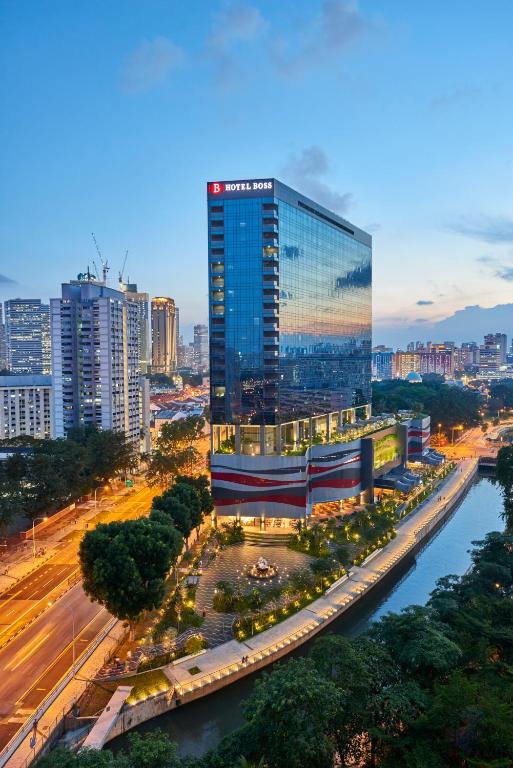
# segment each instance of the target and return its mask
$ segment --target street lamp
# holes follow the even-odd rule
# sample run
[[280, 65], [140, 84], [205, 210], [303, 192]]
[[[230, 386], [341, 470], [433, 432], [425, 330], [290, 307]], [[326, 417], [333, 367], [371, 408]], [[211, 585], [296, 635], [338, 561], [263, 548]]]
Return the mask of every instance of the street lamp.
[[35, 560], [36, 555], [35, 544], [35, 525], [36, 521], [45, 521], [48, 519], [46, 515], [45, 517], [37, 517], [32, 520], [32, 527], [33, 553], [33, 557]]
[[[98, 486], [99, 487], [95, 488], [94, 495], [94, 503], [95, 509], [97, 506], [97, 491], [102, 487]], [[103, 490], [107, 491], [109, 488], [108, 484], [103, 487]]]
[[462, 425], [452, 426], [452, 444], [454, 444], [454, 431], [456, 430], [460, 431], [464, 429], [464, 426]]
[[[70, 612], [72, 619], [72, 667], [73, 677], [75, 677], [75, 666], [76, 662], [75, 645], [76, 634], [75, 633], [75, 613], [73, 609], [69, 606], [63, 604], [63, 607]], [[53, 601], [48, 601], [47, 605], [50, 607], [53, 605]]]

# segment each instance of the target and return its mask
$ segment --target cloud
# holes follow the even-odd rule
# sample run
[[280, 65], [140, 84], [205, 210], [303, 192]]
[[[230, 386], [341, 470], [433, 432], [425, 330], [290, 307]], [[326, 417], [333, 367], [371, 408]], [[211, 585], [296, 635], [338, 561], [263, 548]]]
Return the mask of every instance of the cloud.
[[445, 92], [433, 98], [430, 103], [430, 107], [434, 110], [438, 110], [452, 107], [452, 106], [472, 100], [480, 94], [480, 90], [477, 86], [461, 85]]
[[166, 37], [159, 36], [151, 40], [146, 40], [124, 60], [121, 75], [121, 82], [123, 90], [130, 93], [144, 92], [165, 83], [170, 73], [181, 65], [184, 59], [184, 52]]
[[462, 235], [488, 243], [493, 244], [513, 243], [513, 220], [505, 217], [491, 216], [483, 216], [472, 218], [462, 218], [449, 226], [449, 229], [458, 234]]
[[2, 274], [0, 274], [0, 284], [17, 284], [17, 281], [14, 280]]
[[415, 321], [415, 323], [424, 323], [429, 321], [425, 318], [417, 318]]
[[216, 79], [219, 85], [226, 85], [235, 80], [238, 70], [234, 54], [235, 48], [241, 43], [250, 43], [262, 35], [268, 28], [268, 23], [261, 13], [259, 9], [241, 0], [225, 0], [219, 12], [214, 15], [211, 33], [207, 42], [208, 53], [216, 68]]
[[373, 24], [363, 16], [359, 9], [357, 0], [324, 0], [320, 10], [308, 18], [303, 18], [298, 27], [298, 33], [294, 36], [289, 33], [286, 38], [274, 36], [271, 46], [271, 52], [274, 63], [278, 70], [287, 75], [295, 75], [306, 68], [329, 59], [331, 64], [334, 57], [345, 53], [352, 44], [372, 29]]
[[492, 255], [483, 255], [478, 257], [477, 261], [483, 264], [491, 269], [495, 277], [497, 277], [508, 282], [513, 282], [513, 265], [502, 260]]
[[262, 15], [259, 9], [240, 0], [225, 0], [220, 11], [215, 16], [213, 27], [216, 31], [211, 34], [208, 43], [211, 48], [225, 50], [235, 43], [254, 39], [267, 28], [268, 24]]
[[435, 303], [433, 301], [429, 300], [418, 300], [416, 303], [417, 306], [427, 306], [432, 305]]
[[329, 170], [329, 161], [324, 151], [315, 144], [304, 149], [300, 155], [291, 155], [287, 163], [282, 170], [284, 178], [289, 179], [291, 184], [298, 187], [304, 193], [312, 197], [327, 208], [341, 214], [345, 213], [353, 203], [353, 195], [348, 192], [341, 194], [331, 188], [322, 178]]

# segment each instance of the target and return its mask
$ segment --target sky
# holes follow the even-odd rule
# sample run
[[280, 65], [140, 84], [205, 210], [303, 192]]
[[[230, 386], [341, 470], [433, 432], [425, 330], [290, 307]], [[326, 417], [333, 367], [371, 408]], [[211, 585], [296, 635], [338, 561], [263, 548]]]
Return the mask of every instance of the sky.
[[205, 0], [0, 0], [1, 49], [0, 54], [0, 300], [16, 296], [47, 298], [60, 295], [60, 284], [98, 261], [91, 231], [111, 268], [109, 278], [114, 286], [127, 249], [126, 277], [151, 294], [175, 297], [186, 337], [193, 323], [207, 320], [206, 180], [274, 177], [286, 182], [373, 234], [374, 338], [378, 344], [405, 337], [429, 338], [441, 322], [468, 307], [491, 307], [513, 303], [513, 2], [505, 0]]

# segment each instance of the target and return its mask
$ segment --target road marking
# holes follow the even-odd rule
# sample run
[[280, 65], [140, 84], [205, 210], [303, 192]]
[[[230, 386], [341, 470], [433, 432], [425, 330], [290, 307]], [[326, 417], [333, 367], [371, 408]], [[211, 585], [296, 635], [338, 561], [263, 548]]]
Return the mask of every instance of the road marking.
[[[50, 636], [51, 632], [49, 632], [42, 636], [37, 643], [24, 654], [21, 657], [17, 663], [13, 666], [9, 668], [8, 667], [9, 671], [13, 672], [20, 666], [44, 643], [46, 639]], [[18, 654], [14, 657], [17, 658]]]
[[[72, 641], [70, 641], [48, 665], [35, 681], [30, 684], [30, 685], [18, 699], [16, 703], [17, 705], [25, 699], [30, 692], [34, 690], [37, 683], [41, 682], [43, 677], [47, 675], [50, 669], [55, 668], [56, 664], [64, 655], [64, 654], [72, 649]], [[79, 634], [83, 634], [86, 630], [90, 630], [92, 624], [103, 610], [109, 618], [110, 616], [107, 611], [101, 606], [95, 615], [91, 618], [83, 628]], [[96, 636], [100, 630], [99, 630], [88, 640], [89, 644]], [[72, 668], [70, 662], [68, 670]], [[111, 619], [107, 618], [106, 624]], [[75, 643], [79, 638], [75, 638]], [[53, 690], [54, 686], [50, 689]]]

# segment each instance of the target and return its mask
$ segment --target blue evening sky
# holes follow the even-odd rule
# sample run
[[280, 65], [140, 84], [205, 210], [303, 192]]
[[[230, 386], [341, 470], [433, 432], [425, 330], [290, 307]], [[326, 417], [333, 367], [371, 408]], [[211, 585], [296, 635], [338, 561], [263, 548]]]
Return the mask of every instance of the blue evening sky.
[[61, 281], [73, 278], [96, 258], [91, 230], [112, 267], [110, 277], [114, 285], [126, 248], [129, 252], [126, 273], [143, 290], [176, 298], [184, 326], [207, 319], [205, 180], [276, 176], [374, 233], [374, 301], [376, 342], [406, 323], [421, 325], [444, 318], [467, 305], [491, 306], [511, 301], [513, 282], [513, 45], [513, 1], [505, 0], [217, 0], [0, 0], [1, 48], [0, 189], [0, 296], [57, 297]]

